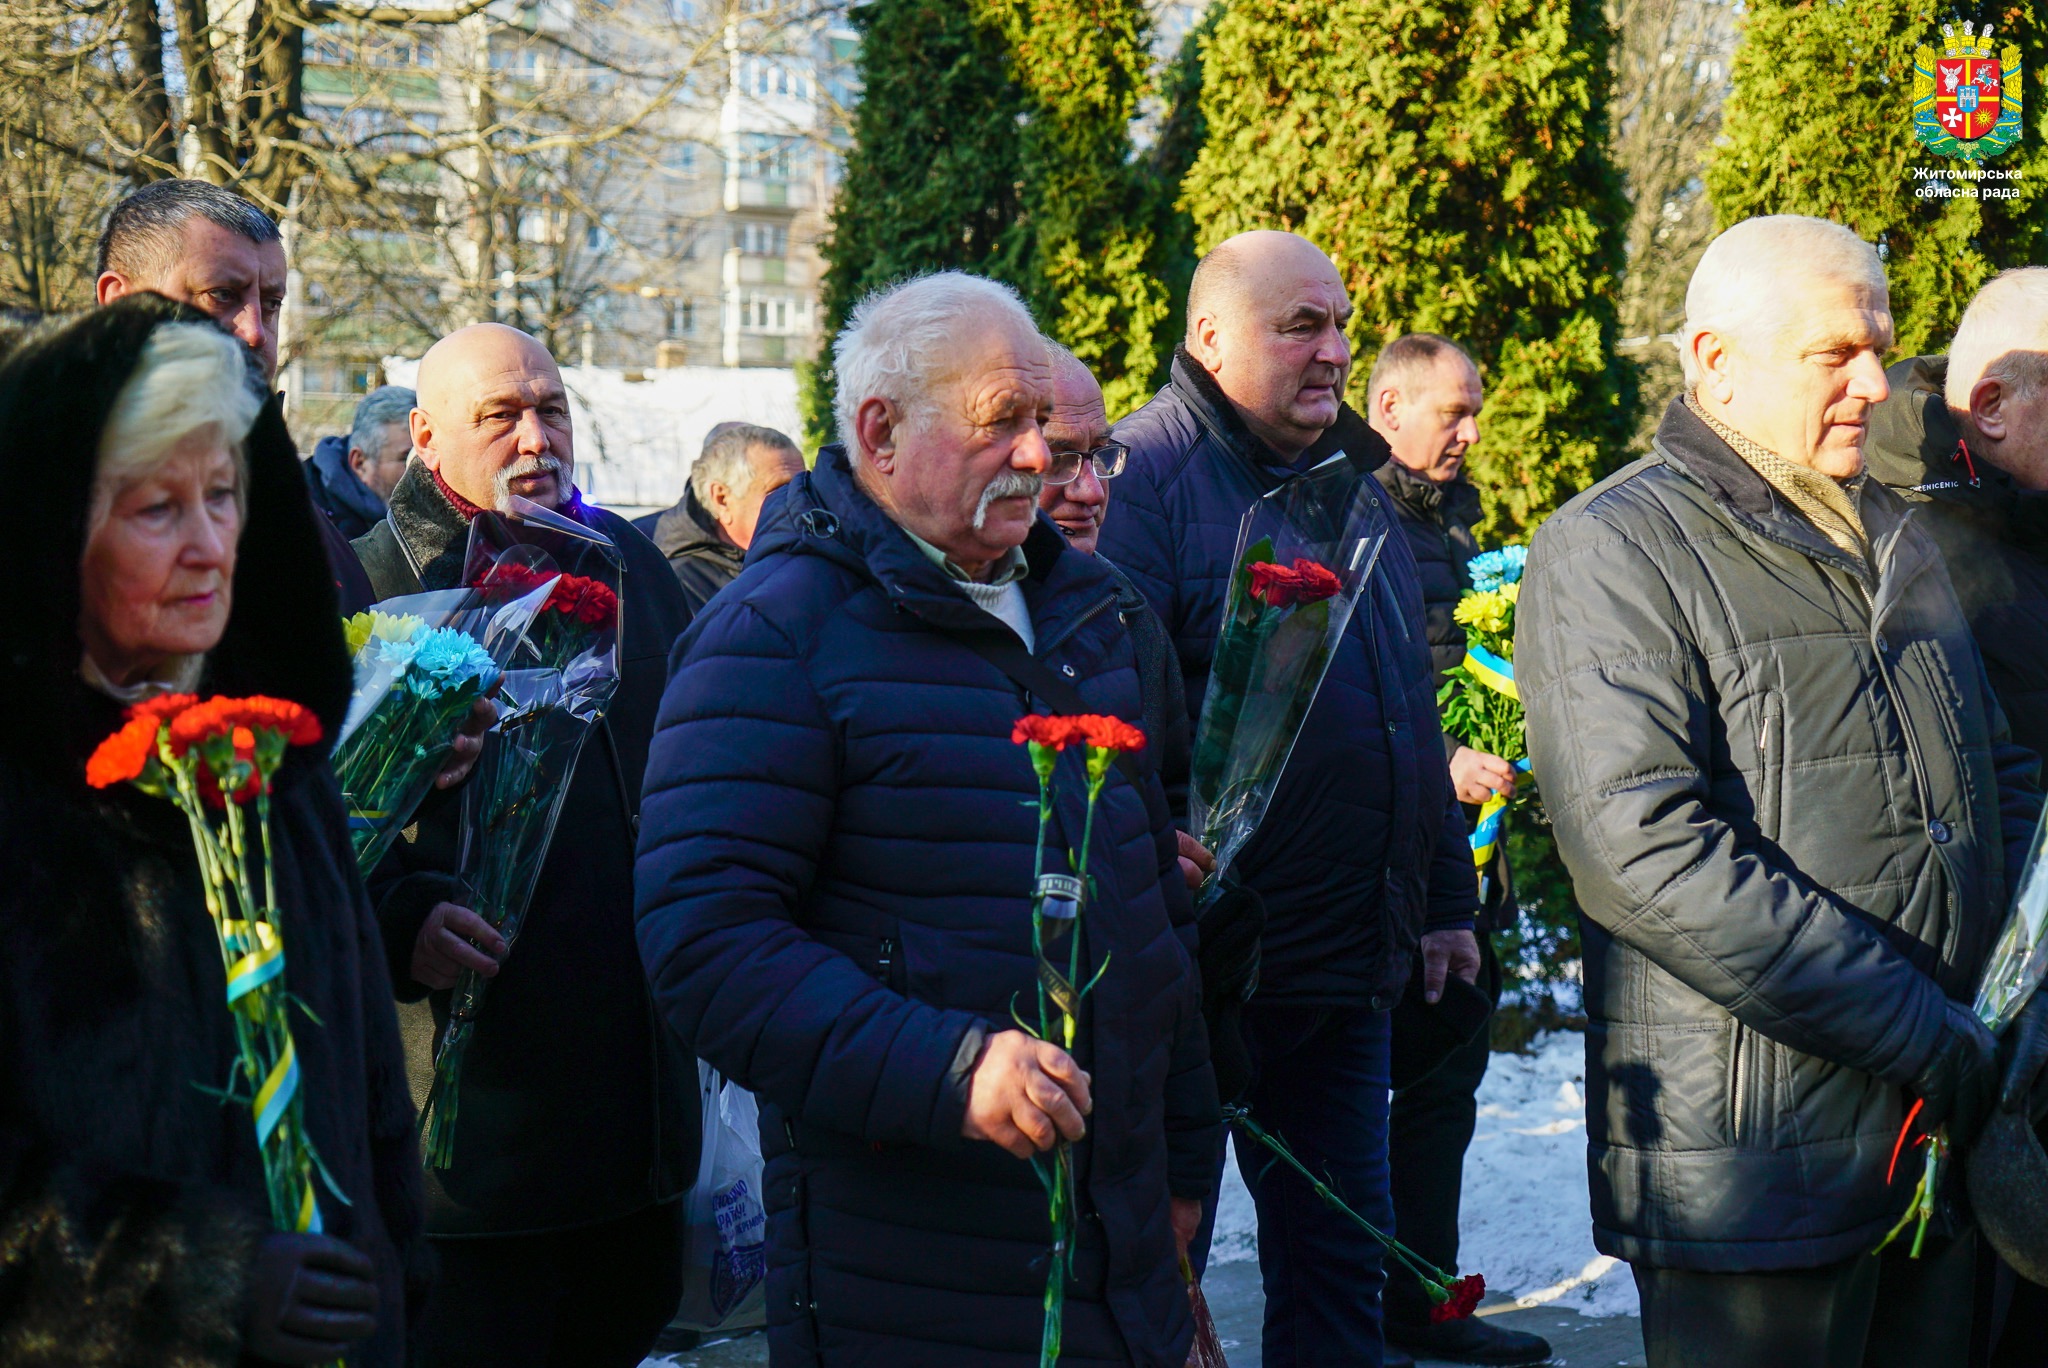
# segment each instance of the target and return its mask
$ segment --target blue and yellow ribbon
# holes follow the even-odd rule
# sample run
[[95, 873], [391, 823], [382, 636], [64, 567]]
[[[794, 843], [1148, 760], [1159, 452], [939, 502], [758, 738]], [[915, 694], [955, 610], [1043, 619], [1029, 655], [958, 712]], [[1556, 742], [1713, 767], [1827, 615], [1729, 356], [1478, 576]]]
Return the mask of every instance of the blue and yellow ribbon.
[[1479, 644], [1470, 644], [1463, 665], [1472, 676], [1494, 690], [1518, 702], [1519, 696], [1513, 664]]

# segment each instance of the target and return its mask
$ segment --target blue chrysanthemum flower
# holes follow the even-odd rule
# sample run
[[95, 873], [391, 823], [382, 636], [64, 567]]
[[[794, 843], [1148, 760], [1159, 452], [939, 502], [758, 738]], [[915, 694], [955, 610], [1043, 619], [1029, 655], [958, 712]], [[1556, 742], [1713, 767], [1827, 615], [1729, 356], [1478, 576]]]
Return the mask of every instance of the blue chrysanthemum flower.
[[1493, 591], [1507, 584], [1520, 582], [1526, 564], [1527, 548], [1520, 544], [1511, 544], [1497, 550], [1486, 552], [1472, 559], [1468, 567], [1468, 573], [1473, 589], [1481, 593]]
[[453, 629], [441, 628], [423, 634], [416, 640], [413, 686], [429, 696], [467, 683], [473, 679], [481, 679], [486, 687], [496, 676], [497, 668], [490, 655], [467, 634]]

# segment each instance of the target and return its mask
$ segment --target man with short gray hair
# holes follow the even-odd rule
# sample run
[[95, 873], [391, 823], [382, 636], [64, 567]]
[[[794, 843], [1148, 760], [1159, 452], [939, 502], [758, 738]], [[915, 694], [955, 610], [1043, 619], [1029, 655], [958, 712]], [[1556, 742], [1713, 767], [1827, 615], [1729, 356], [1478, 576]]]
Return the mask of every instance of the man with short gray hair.
[[711, 429], [690, 472], [683, 498], [668, 510], [636, 519], [634, 525], [651, 538], [670, 561], [692, 616], [739, 573], [767, 497], [804, 470], [803, 454], [794, 441], [776, 429], [740, 422], [723, 422]]
[[349, 540], [361, 536], [383, 517], [391, 492], [404, 473], [411, 450], [409, 420], [417, 398], [413, 389], [385, 385], [368, 393], [356, 406], [349, 435], [321, 437], [312, 456], [305, 461], [305, 471], [314, 502]]
[[[660, 1011], [692, 1050], [761, 1100], [770, 1353], [775, 1364], [1022, 1364], [1038, 1360], [1052, 1238], [1042, 1183], [1055, 1145], [1070, 1144], [1077, 1176], [1074, 1263], [1064, 1285], [1063, 1361], [1180, 1368], [1194, 1334], [1169, 1208], [1199, 1214], [1219, 1119], [1191, 962], [1192, 913], [1163, 792], [1153, 770], [1124, 761], [1108, 767], [1090, 818], [1079, 744], [1055, 760], [1050, 815], [1041, 826], [1039, 780], [1012, 727], [1028, 713], [1140, 715], [1140, 684], [1110, 570], [1068, 546], [1035, 503], [1053, 459], [1043, 432], [1054, 392], [1046, 343], [1007, 286], [950, 271], [901, 284], [863, 301], [833, 346], [843, 447], [833, 444], [770, 505], [743, 570], [682, 637], [647, 769], [636, 881], [640, 948]], [[1037, 1033], [1040, 962], [1029, 909], [1039, 873], [1066, 873], [1088, 830], [1088, 891], [1078, 919], [1047, 924], [1045, 947], [1063, 978], [1086, 984], [1077, 1039]]]
[[1890, 390], [1879, 358], [1893, 341], [1887, 285], [1876, 253], [1845, 227], [1789, 215], [1740, 222], [1710, 243], [1691, 280], [1681, 344], [1688, 384], [1659, 425], [1652, 453], [1577, 497], [1536, 532], [1520, 597], [1515, 664], [1534, 768], [1583, 912], [1589, 1161], [1595, 1246], [1634, 1266], [1650, 1368], [1962, 1368], [1970, 1353], [1975, 1232], [1936, 1229], [1923, 1249], [1909, 1236], [1872, 1255], [1909, 1206], [1918, 1161], [1891, 1165], [1904, 1123], [1967, 1148], [2001, 1088], [1993, 1041], [1969, 1007], [2040, 808], [2032, 755], [2013, 745], [1936, 548], [1894, 494], [1865, 475], [1868, 421]]

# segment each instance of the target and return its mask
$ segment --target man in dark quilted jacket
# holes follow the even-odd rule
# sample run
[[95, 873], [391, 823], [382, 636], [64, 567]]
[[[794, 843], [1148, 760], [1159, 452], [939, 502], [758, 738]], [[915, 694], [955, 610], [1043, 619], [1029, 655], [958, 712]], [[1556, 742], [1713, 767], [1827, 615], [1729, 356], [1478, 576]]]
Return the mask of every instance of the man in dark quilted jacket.
[[[1477, 973], [1476, 878], [1444, 754], [1416, 566], [1406, 538], [1393, 530], [1334, 657], [1259, 831], [1234, 862], [1230, 876], [1264, 901], [1266, 919], [1257, 991], [1241, 1014], [1253, 1076], [1245, 1099], [1253, 1114], [1381, 1228], [1392, 1224], [1387, 1161], [1390, 1012], [1406, 990], [1418, 955], [1429, 997], [1452, 971], [1470, 982]], [[1387, 459], [1387, 443], [1341, 402], [1352, 357], [1343, 331], [1353, 309], [1335, 265], [1311, 243], [1290, 233], [1250, 232], [1224, 242], [1200, 263], [1189, 293], [1187, 343], [1176, 353], [1169, 385], [1113, 431], [1131, 450], [1100, 548], [1144, 592], [1176, 641], [1191, 718], [1200, 714], [1241, 519], [1253, 502], [1341, 450], [1363, 471]], [[1241, 1135], [1239, 1154], [1257, 1206], [1265, 1294], [1264, 1361], [1269, 1365], [1382, 1364], [1380, 1248], [1284, 1167], [1260, 1162]]]
[[[1064, 1308], [1063, 1365], [1182, 1368], [1194, 1333], [1174, 1230], [1194, 1226], [1210, 1182], [1219, 1119], [1192, 963], [1192, 913], [1163, 791], [1149, 766], [1112, 767], [1092, 819], [1080, 980], [1099, 974], [1072, 1054], [1017, 1027], [1036, 1010], [1030, 899], [1039, 826], [1037, 777], [1010, 732], [1020, 714], [1074, 710], [1137, 718], [1138, 668], [1110, 570], [1070, 547], [1036, 504], [1055, 459], [1043, 436], [1053, 379], [1045, 341], [1008, 288], [952, 272], [911, 281], [864, 301], [834, 346], [840, 443], [769, 502], [744, 570], [680, 639], [646, 777], [636, 885], [641, 949], [659, 1008], [692, 1049], [762, 1101], [770, 1359], [775, 1366], [1035, 1365], [1052, 1233], [1034, 1160], [1064, 1139], [1074, 1144], [1079, 1215]], [[1085, 787], [1077, 748], [1061, 756], [1045, 846], [1051, 871], [1082, 843]]]

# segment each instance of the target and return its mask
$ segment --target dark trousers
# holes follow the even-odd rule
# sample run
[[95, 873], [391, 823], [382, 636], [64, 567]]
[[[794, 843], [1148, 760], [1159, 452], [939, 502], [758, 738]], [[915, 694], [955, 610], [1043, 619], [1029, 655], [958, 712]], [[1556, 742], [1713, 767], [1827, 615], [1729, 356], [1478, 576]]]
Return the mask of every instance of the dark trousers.
[[1970, 1350], [1977, 1239], [1973, 1231], [1911, 1260], [1902, 1241], [1883, 1252], [1820, 1268], [1761, 1273], [1707, 1273], [1635, 1266], [1649, 1368], [1967, 1368]]
[[429, 1298], [418, 1361], [424, 1368], [637, 1368], [677, 1309], [682, 1289], [679, 1205], [670, 1203], [597, 1225], [534, 1235], [434, 1240], [441, 1272]]
[[[1434, 1072], [1392, 1096], [1388, 1145], [1395, 1226], [1402, 1242], [1428, 1262], [1450, 1273], [1458, 1270], [1460, 1200], [1464, 1158], [1476, 1128], [1477, 1094], [1490, 1060], [1490, 1031], [1483, 1026], [1473, 1039], [1449, 1056]], [[1396, 1261], [1388, 1269], [1384, 1299], [1386, 1319], [1398, 1325], [1427, 1326], [1432, 1304], [1414, 1273]], [[1483, 952], [1492, 961], [1490, 945]]]
[[[1255, 1120], [1279, 1137], [1352, 1208], [1384, 1231], [1394, 1225], [1388, 1187], [1389, 1015], [1368, 1010], [1261, 1006], [1254, 1000], [1244, 1011], [1244, 1028], [1255, 1074], [1245, 1102]], [[1380, 1245], [1318, 1197], [1304, 1178], [1271, 1158], [1259, 1143], [1240, 1133], [1233, 1141], [1258, 1213], [1258, 1244], [1265, 1299], [1262, 1359], [1267, 1368], [1319, 1368], [1333, 1364], [1378, 1368], [1385, 1352], [1379, 1301], [1383, 1280]]]

